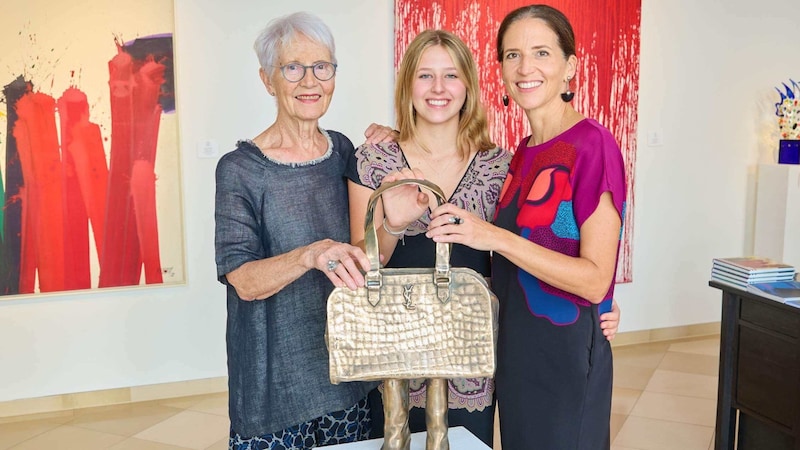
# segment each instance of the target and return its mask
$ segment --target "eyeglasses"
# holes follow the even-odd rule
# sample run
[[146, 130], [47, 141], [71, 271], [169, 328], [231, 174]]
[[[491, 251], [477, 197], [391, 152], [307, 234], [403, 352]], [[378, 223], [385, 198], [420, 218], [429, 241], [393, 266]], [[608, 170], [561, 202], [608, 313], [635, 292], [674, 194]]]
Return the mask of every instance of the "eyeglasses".
[[298, 82], [304, 78], [307, 69], [311, 69], [314, 76], [321, 81], [327, 81], [334, 77], [337, 68], [337, 64], [323, 61], [306, 66], [295, 62], [291, 62], [285, 65], [279, 67], [282, 74], [285, 79], [290, 82]]

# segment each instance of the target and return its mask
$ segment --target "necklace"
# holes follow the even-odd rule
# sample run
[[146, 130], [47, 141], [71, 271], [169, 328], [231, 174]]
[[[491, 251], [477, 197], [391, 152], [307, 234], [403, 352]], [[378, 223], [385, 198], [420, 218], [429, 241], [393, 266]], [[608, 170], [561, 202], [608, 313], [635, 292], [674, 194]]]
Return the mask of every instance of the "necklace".
[[[455, 157], [451, 156], [443, 158], [440, 161], [433, 158], [427, 158], [421, 155], [418, 155], [420, 161], [421, 161], [430, 169], [430, 173], [426, 174], [430, 177], [436, 174], [443, 175], [451, 174], [450, 169], [456, 164], [462, 161], [462, 159], [459, 154]], [[450, 160], [446, 164], [442, 165], [442, 161], [446, 160]]]

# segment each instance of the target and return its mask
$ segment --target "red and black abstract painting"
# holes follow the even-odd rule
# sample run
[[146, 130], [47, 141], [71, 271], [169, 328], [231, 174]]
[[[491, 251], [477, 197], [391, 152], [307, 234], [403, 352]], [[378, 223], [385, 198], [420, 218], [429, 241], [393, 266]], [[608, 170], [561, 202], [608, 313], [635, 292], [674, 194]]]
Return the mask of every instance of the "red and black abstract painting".
[[129, 3], [82, 0], [63, 4], [44, 0], [12, 0], [0, 21], [0, 71], [2, 90], [0, 145], [0, 202], [0, 295], [6, 296], [183, 282], [183, 249], [172, 36], [173, 22], [172, 2], [159, 0]]
[[[632, 254], [634, 191], [639, 71], [641, 0], [562, 0], [538, 2], [550, 5], [560, 10], [571, 20], [576, 36], [578, 71], [572, 86], [576, 93], [573, 103], [579, 112], [600, 122], [614, 134], [623, 153], [628, 187], [623, 231], [617, 273], [617, 282], [632, 282]], [[500, 24], [507, 13], [530, 2], [515, 0], [395, 0], [395, 66], [399, 64], [407, 46], [420, 31], [431, 28], [447, 29], [460, 37], [471, 49], [478, 65], [482, 92], [482, 101], [487, 111], [493, 139], [497, 144], [513, 151], [521, 139], [530, 134], [528, 122], [522, 110], [513, 104], [503, 107], [501, 99], [504, 92], [500, 65], [496, 57], [496, 35]]]

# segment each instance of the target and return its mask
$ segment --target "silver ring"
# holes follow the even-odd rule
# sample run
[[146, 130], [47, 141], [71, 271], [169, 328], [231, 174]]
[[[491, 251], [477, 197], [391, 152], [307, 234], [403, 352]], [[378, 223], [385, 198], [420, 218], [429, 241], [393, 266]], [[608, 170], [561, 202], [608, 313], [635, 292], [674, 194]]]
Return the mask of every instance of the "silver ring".
[[457, 216], [451, 216], [447, 219], [450, 224], [459, 225], [463, 223], [463, 219]]
[[329, 260], [327, 263], [327, 270], [331, 272], [335, 271], [338, 266], [339, 266], [340, 262], [336, 260]]

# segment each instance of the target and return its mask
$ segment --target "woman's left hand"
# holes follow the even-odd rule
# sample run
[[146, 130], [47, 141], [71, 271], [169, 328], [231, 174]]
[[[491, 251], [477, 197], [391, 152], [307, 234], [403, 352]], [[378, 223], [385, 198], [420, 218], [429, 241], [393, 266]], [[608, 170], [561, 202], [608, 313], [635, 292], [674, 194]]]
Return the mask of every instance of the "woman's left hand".
[[613, 340], [618, 330], [620, 318], [620, 310], [617, 304], [616, 300], [612, 300], [612, 310], [599, 316], [601, 321], [600, 326], [606, 339], [609, 341]]
[[397, 131], [389, 127], [373, 123], [372, 122], [365, 131], [366, 144], [370, 145], [380, 143], [396, 141], [399, 137]]
[[473, 214], [450, 203], [447, 203], [436, 208], [431, 215], [431, 222], [426, 236], [437, 242], [452, 243], [457, 243], [468, 246], [474, 249], [484, 251], [493, 250], [493, 245], [496, 241], [496, 227]]

